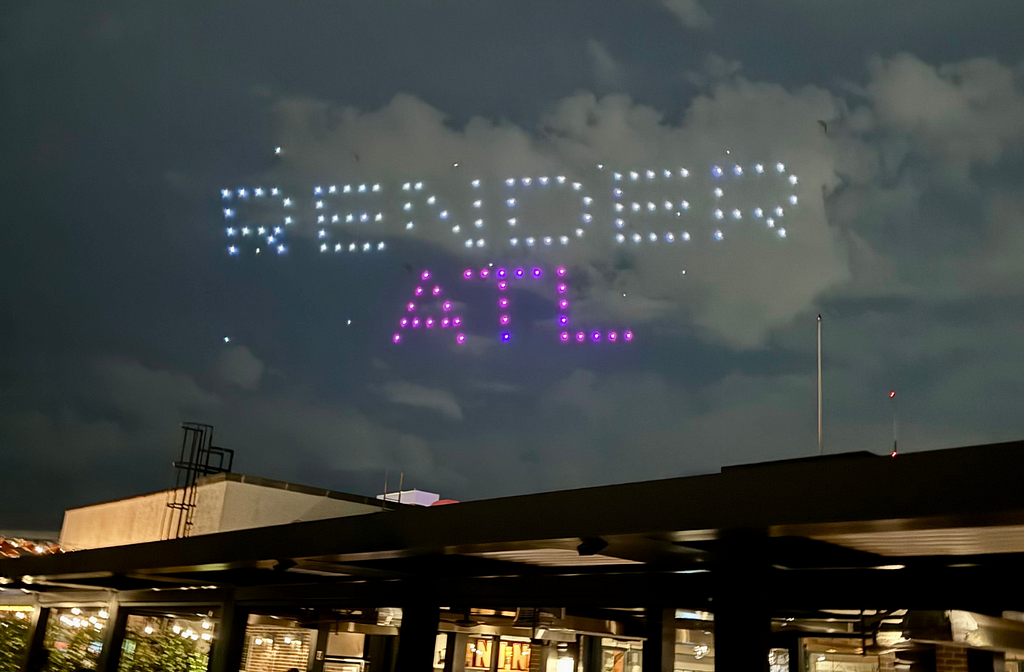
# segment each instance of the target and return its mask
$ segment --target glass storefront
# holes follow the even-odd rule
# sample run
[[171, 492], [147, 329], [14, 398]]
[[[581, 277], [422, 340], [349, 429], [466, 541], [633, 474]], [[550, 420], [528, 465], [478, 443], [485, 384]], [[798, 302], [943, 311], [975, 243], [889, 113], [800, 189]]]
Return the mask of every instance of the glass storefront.
[[14, 606], [0, 605], [0, 672], [18, 672], [22, 662], [33, 612], [33, 608], [28, 606]]
[[182, 615], [168, 614], [132, 614], [127, 617], [124, 636], [118, 668], [119, 672], [205, 672], [208, 666], [212, 646], [216, 636], [217, 622], [211, 615], [191, 614]]

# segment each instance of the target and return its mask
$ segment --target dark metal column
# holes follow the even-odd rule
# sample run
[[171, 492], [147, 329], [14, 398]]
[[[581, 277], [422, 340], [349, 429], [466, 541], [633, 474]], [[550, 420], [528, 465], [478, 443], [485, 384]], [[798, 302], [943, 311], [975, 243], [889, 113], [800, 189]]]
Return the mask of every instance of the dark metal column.
[[96, 672], [116, 672], [118, 668], [128, 614], [125, 609], [121, 608], [116, 596], [109, 604], [106, 610], [108, 614], [107, 621], [103, 634], [102, 647], [97, 661]]
[[546, 672], [549, 658], [553, 648], [542, 640], [536, 639], [532, 639], [530, 645], [530, 672]]
[[492, 636], [489, 661], [489, 672], [495, 672], [499, 669], [500, 663], [499, 655], [500, 649], [500, 636]]
[[433, 653], [438, 631], [439, 615], [439, 607], [404, 606], [400, 630], [396, 672], [421, 672], [433, 670]]
[[447, 635], [444, 667], [443, 672], [465, 672], [465, 662], [468, 643], [468, 635], [463, 633], [449, 632]]
[[770, 612], [767, 597], [769, 576], [766, 549], [766, 534], [746, 531], [724, 535], [717, 542], [715, 556], [715, 594], [712, 605], [715, 616], [715, 672], [768, 672], [771, 628]]
[[394, 672], [396, 660], [396, 643], [399, 637], [388, 635], [366, 635], [364, 647], [364, 658], [368, 661], [367, 672]]
[[646, 609], [645, 627], [646, 633], [646, 638], [643, 645], [642, 666], [643, 672], [674, 672], [676, 630], [675, 625], [675, 608], [650, 607]]
[[21, 672], [33, 672], [44, 669], [46, 665], [44, 641], [49, 618], [52, 610], [46, 607], [36, 607], [29, 625], [21, 669]]
[[317, 612], [317, 631], [314, 649], [312, 653], [310, 668], [310, 672], [323, 672], [324, 665], [328, 642], [331, 630], [332, 622], [327, 611], [323, 610]]
[[582, 668], [583, 672], [602, 672], [603, 664], [603, 649], [600, 636], [587, 636], [580, 636], [580, 654], [582, 658]]
[[209, 672], [236, 672], [240, 669], [248, 615], [248, 610], [236, 604], [233, 594], [222, 604], [218, 636], [214, 643]]

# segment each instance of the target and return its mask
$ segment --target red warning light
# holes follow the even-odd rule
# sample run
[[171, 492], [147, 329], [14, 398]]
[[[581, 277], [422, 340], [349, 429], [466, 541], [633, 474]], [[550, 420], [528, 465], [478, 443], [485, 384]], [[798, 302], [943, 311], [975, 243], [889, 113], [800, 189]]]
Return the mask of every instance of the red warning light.
[[896, 392], [894, 391], [890, 391], [889, 396], [889, 398], [894, 398], [896, 394]]

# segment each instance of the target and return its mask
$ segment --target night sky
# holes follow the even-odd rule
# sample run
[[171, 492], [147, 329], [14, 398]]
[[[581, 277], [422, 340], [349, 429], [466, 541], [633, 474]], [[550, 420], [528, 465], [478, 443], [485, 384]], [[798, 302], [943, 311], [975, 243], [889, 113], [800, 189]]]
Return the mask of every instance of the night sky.
[[[1024, 4], [1002, 0], [662, 0], [275, 2], [32, 2], [0, 7], [0, 485], [0, 529], [56, 529], [65, 508], [169, 487], [182, 420], [215, 424], [216, 443], [236, 450], [236, 471], [369, 495], [382, 491], [385, 469], [411, 486], [461, 500], [715, 471], [723, 465], [816, 454], [815, 323], [824, 316], [825, 452], [891, 450], [891, 388], [898, 391], [901, 452], [1024, 437], [1024, 41]], [[439, 222], [359, 238], [388, 241], [386, 251], [321, 255], [315, 227], [304, 222], [289, 233], [287, 255], [228, 255], [220, 189], [277, 185], [296, 196], [308, 221], [313, 185], [380, 182], [391, 221], [402, 181], [422, 179], [462, 217], [470, 178], [482, 178], [499, 195], [503, 178], [561, 174], [583, 181], [598, 220], [565, 250], [510, 250], [495, 208], [487, 248], [469, 250]], [[609, 171], [689, 166], [696, 187], [666, 194], [693, 200], [690, 243], [615, 244]], [[498, 342], [494, 286], [458, 284], [462, 269], [492, 263], [568, 269], [574, 322], [635, 331], [633, 343], [561, 344], [553, 327], [555, 300], [539, 287], [513, 288], [513, 339]], [[799, 176], [799, 206], [786, 209], [784, 239], [751, 217], [722, 223], [726, 239], [712, 241], [710, 167], [760, 162]], [[396, 346], [390, 338], [424, 267], [442, 279], [466, 318], [467, 343], [457, 347], [449, 332], [419, 332]], [[578, 209], [559, 203], [523, 203], [522, 236], [577, 228]], [[789, 198], [789, 187], [737, 196], [745, 211], [765, 198]]]

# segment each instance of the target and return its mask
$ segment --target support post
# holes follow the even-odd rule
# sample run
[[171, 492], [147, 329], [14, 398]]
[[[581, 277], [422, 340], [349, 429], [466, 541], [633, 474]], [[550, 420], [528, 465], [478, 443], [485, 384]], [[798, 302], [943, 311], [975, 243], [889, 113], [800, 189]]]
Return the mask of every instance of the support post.
[[496, 635], [491, 638], [491, 644], [489, 662], [489, 672], [497, 672], [500, 665], [500, 660], [499, 656], [501, 643], [500, 636]]
[[310, 672], [323, 672], [324, 665], [328, 643], [330, 635], [332, 623], [324, 609], [317, 612], [317, 631], [314, 649], [311, 656], [310, 666]]
[[413, 606], [404, 608], [400, 630], [396, 672], [421, 672], [433, 669], [433, 653], [437, 635], [440, 611], [438, 607]]
[[548, 665], [548, 660], [551, 654], [551, 647], [542, 640], [538, 639], [532, 639], [530, 643], [530, 672], [546, 672]]
[[744, 532], [728, 533], [718, 540], [716, 558], [715, 596], [712, 604], [715, 616], [715, 672], [768, 672], [771, 624], [767, 585], [769, 578], [766, 543], [767, 537], [761, 532]]
[[35, 672], [46, 669], [48, 653], [44, 647], [45, 636], [51, 612], [50, 608], [37, 606], [33, 612], [29, 626], [21, 668], [21, 672]]
[[802, 640], [798, 637], [794, 636], [790, 641], [788, 646], [789, 662], [789, 672], [804, 672], [805, 667], [804, 660], [804, 649]]
[[642, 667], [642, 672], [673, 672], [675, 659], [675, 608], [649, 607], [646, 611], [645, 623], [646, 637], [643, 644]]
[[388, 635], [366, 635], [364, 647], [364, 656], [368, 662], [367, 672], [394, 672], [396, 660], [396, 649], [395, 644], [399, 637]]
[[468, 643], [468, 635], [464, 633], [450, 632], [447, 635], [444, 667], [443, 672], [465, 672], [465, 662]]
[[120, 607], [116, 595], [109, 604], [106, 610], [108, 614], [107, 621], [103, 634], [102, 647], [97, 661], [96, 672], [117, 672], [121, 653], [128, 614], [126, 610]]
[[209, 672], [236, 672], [240, 670], [248, 615], [248, 610], [236, 604], [233, 592], [227, 598], [222, 605], [220, 623], [218, 630], [218, 636], [213, 649]]
[[603, 648], [601, 642], [601, 637], [587, 635], [580, 637], [581, 641], [580, 646], [580, 655], [582, 659], [582, 668], [583, 672], [603, 672]]

